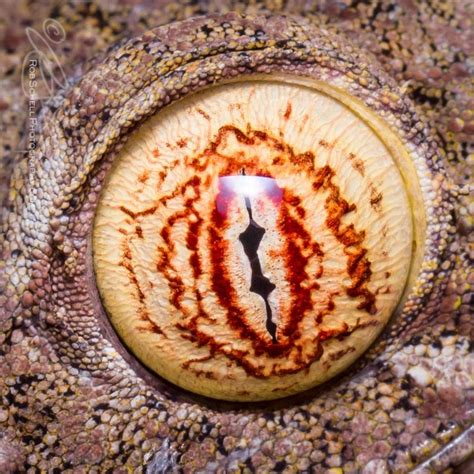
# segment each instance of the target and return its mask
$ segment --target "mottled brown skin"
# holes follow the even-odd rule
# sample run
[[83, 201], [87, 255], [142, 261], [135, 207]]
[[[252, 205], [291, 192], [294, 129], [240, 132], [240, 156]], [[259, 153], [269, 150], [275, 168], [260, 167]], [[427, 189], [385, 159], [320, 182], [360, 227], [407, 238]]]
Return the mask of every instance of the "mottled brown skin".
[[[85, 52], [79, 48], [59, 54], [75, 77], [90, 72], [58, 95], [58, 99], [43, 108], [37, 155], [29, 162], [10, 152], [6, 162], [13, 175], [3, 214], [4, 234], [2, 264], [0, 387], [0, 471], [103, 472], [197, 472], [323, 472], [340, 467], [346, 472], [406, 472], [418, 466], [422, 472], [443, 471], [466, 461], [472, 449], [472, 368], [467, 363], [473, 327], [469, 307], [472, 297], [472, 205], [449, 180], [462, 187], [470, 178], [474, 102], [467, 63], [471, 41], [468, 2], [432, 3], [406, 1], [347, 5], [341, 2], [271, 4], [267, 9], [302, 14], [308, 20], [271, 17], [242, 20], [235, 15], [195, 20], [146, 33], [141, 38], [115, 46], [101, 59], [74, 71], [72, 66]], [[397, 128], [406, 143], [422, 148], [430, 170], [424, 178], [432, 192], [431, 242], [427, 251], [434, 258], [420, 276], [423, 292], [409, 301], [403, 313], [372, 351], [345, 376], [314, 392], [272, 405], [234, 406], [194, 398], [155, 380], [135, 364], [105, 324], [90, 270], [88, 239], [95, 205], [109, 164], [133, 127], [168, 102], [215, 79], [252, 72], [266, 60], [261, 72], [291, 70], [291, 74], [308, 74], [310, 58], [316, 58], [311, 74], [324, 79], [331, 69], [344, 77], [356, 76], [350, 90], [389, 122], [403, 116]], [[94, 6], [80, 5], [53, 9], [47, 1], [42, 15], [58, 14], [71, 34], [68, 44], [84, 43], [89, 53], [100, 51], [124, 33], [131, 37], [149, 27], [217, 9], [214, 5], [185, 6], [170, 4], [158, 8], [110, 7], [103, 19], [94, 23]], [[5, 29], [3, 62], [12, 93], [1, 98], [2, 118], [10, 131], [1, 140], [16, 149], [24, 113], [14, 107], [19, 94], [18, 77], [8, 78], [8, 70], [18, 71], [14, 58], [29, 48], [11, 22]], [[308, 22], [324, 24], [326, 29], [344, 31], [352, 41], [376, 54], [388, 75], [371, 58], [353, 51], [351, 42], [309, 29]], [[414, 113], [412, 103], [401, 99], [396, 83], [414, 100], [427, 125]], [[234, 37], [239, 36], [247, 55], [235, 54]], [[125, 32], [118, 20], [133, 12]], [[10, 10], [17, 23], [23, 7]], [[139, 95], [147, 87], [147, 97]]]

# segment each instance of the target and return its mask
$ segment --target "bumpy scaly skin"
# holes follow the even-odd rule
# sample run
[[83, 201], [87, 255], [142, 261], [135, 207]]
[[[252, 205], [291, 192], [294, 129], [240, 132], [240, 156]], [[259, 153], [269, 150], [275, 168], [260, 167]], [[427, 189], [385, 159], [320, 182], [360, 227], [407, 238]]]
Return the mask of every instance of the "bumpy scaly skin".
[[[396, 84], [371, 59], [353, 50], [348, 41], [311, 27], [308, 21], [271, 17], [246, 18], [231, 15], [189, 21], [146, 32], [141, 38], [122, 44], [43, 112], [41, 137], [35, 159], [15, 170], [4, 215], [6, 237], [3, 248], [5, 287], [2, 303], [2, 351], [0, 391], [2, 396], [0, 453], [1, 471], [24, 469], [95, 471], [116, 468], [116, 473], [145, 466], [154, 469], [194, 471], [325, 471], [342, 466], [345, 472], [406, 471], [420, 465], [440, 470], [463, 461], [472, 445], [469, 412], [472, 407], [472, 378], [468, 353], [472, 328], [467, 306], [472, 295], [465, 232], [470, 220], [462, 217], [458, 235], [451, 219], [457, 190], [449, 186], [442, 169], [442, 154], [410, 102], [402, 98]], [[195, 89], [235, 75], [278, 71], [302, 74], [337, 84], [365, 102], [399, 133], [406, 147], [421, 152], [417, 161], [429, 222], [426, 258], [415, 289], [402, 314], [385, 337], [349, 375], [309, 395], [270, 406], [239, 407], [186, 398], [172, 389], [145, 383], [132, 368], [133, 364], [108, 331], [100, 331], [101, 312], [90, 271], [89, 238], [93, 213], [106, 171], [131, 129], [162, 106]], [[356, 22], [341, 25], [349, 34]]]

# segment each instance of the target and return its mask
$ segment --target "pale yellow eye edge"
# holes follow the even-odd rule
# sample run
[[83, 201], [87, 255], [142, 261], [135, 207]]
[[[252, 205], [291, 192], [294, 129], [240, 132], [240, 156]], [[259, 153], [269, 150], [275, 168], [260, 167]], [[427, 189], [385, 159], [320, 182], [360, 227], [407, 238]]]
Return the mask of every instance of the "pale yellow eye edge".
[[[117, 257], [109, 257], [112, 252], [109, 239], [113, 236], [104, 217], [106, 202], [117, 208], [117, 197], [111, 189], [114, 185], [114, 178], [121, 169], [132, 169], [124, 162], [135, 163], [138, 157], [147, 155], [148, 163], [163, 163], [166, 158], [171, 162], [173, 155], [185, 154], [193, 144], [186, 144], [183, 151], [178, 149], [160, 152], [154, 157], [154, 147], [150, 143], [157, 144], [156, 138], [148, 140], [140, 138], [141, 134], [150, 134], [153, 128], [165, 125], [178, 110], [184, 110], [190, 103], [197, 104], [207, 94], [219, 93], [226, 88], [240, 87], [233, 83], [214, 88], [190, 97], [165, 109], [152, 119], [131, 139], [117, 159], [107, 181], [106, 187], [111, 193], [109, 198], [105, 198], [107, 191], [103, 193], [98, 210], [94, 232], [94, 255], [97, 280], [102, 299], [114, 326], [126, 343], [144, 363], [169, 380], [189, 390], [212, 397], [244, 401], [277, 398], [301, 391], [330, 378], [350, 364], [354, 357], [343, 357], [326, 369], [323, 377], [316, 369], [311, 375], [312, 381], [302, 374], [279, 376], [263, 383], [260, 379], [243, 374], [240, 368], [234, 376], [222, 368], [216, 371], [219, 377], [213, 380], [180, 369], [171, 361], [169, 367], [166, 358], [156, 354], [166, 345], [165, 338], [153, 333], [149, 339], [143, 339], [143, 334], [134, 339], [127, 340], [130, 329], [126, 314], [131, 311], [123, 300], [121, 317], [115, 315], [118, 297], [116, 290], [118, 283], [127, 287], [130, 275], [123, 274], [109, 289], [104, 288], [104, 281], [110, 278], [111, 265], [104, 269], [102, 260], [107, 254], [110, 263], [118, 263]], [[341, 90], [317, 81], [287, 76], [269, 78], [265, 76], [253, 78], [250, 83], [257, 87], [273, 88], [272, 84], [283, 84], [292, 89], [318, 94], [341, 104], [371, 129], [374, 135], [388, 151], [405, 184], [411, 214], [414, 244], [409, 244], [412, 250], [406, 283], [399, 299], [396, 312], [400, 311], [416, 281], [423, 257], [426, 226], [422, 192], [418, 182], [417, 171], [410, 156], [401, 141], [391, 129], [361, 102]], [[142, 209], [153, 208], [153, 194], [147, 195], [145, 190]], [[364, 337], [354, 339], [366, 349], [367, 333], [361, 333]], [[261, 129], [264, 118], [255, 115], [256, 126], [249, 128]], [[198, 351], [196, 359], [203, 358], [202, 364], [213, 364], [205, 362], [206, 356]], [[372, 341], [382, 328], [371, 332], [368, 340]], [[228, 377], [231, 386], [223, 387], [222, 377]], [[135, 202], [132, 198], [127, 204], [136, 212]], [[207, 108], [201, 116], [205, 120], [205, 115], [213, 117]], [[245, 383], [246, 391], [237, 387], [238, 383]], [[115, 214], [113, 225], [117, 224], [120, 214]], [[191, 127], [190, 140], [198, 127]], [[204, 147], [197, 138], [195, 148]], [[234, 111], [237, 117], [246, 113]], [[177, 168], [170, 168], [170, 173], [177, 172]], [[364, 350], [358, 350], [356, 356], [360, 355]], [[172, 134], [177, 127], [170, 127]], [[158, 349], [151, 351], [152, 346]]]

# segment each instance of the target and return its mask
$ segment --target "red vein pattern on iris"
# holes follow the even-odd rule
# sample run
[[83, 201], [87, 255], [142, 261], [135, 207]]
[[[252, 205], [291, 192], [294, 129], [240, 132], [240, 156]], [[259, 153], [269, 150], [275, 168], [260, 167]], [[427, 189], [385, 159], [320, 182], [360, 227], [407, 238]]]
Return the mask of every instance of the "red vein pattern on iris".
[[[350, 144], [357, 119], [343, 106], [308, 89], [282, 84], [244, 83], [207, 91], [199, 106], [183, 103], [170, 122], [158, 120], [138, 133], [135, 142], [123, 152], [141, 171], [132, 179], [119, 158], [99, 209], [95, 229], [95, 250], [98, 285], [112, 321], [124, 340], [139, 356], [145, 363], [180, 385], [177, 374], [184, 373], [195, 383], [185, 388], [203, 391], [204, 384], [235, 380], [260, 380], [254, 392], [269, 390], [274, 398], [295, 386], [295, 380], [308, 376], [303, 385], [330, 377], [331, 369], [347, 365], [383, 327], [403, 287], [410, 258], [410, 232], [406, 233], [395, 250], [379, 237], [399, 231], [389, 222], [397, 213], [391, 201], [399, 203], [403, 215], [409, 212], [406, 197], [395, 197], [392, 181], [401, 179], [386, 149], [367, 127], [362, 130], [369, 138], [359, 139], [356, 147]], [[253, 117], [264, 94], [276, 95], [278, 124], [269, 125], [267, 116]], [[112, 297], [110, 279], [119, 273], [128, 297], [121, 302]], [[370, 154], [387, 161], [388, 178], [371, 162]], [[228, 88], [251, 99], [246, 106], [232, 102]], [[187, 124], [191, 112], [201, 121], [197, 131]], [[304, 109], [305, 100], [322, 101], [314, 111]], [[178, 345], [182, 349], [171, 364], [169, 353]], [[116, 257], [110, 259], [110, 242], [117, 246]], [[229, 117], [215, 110], [221, 102]], [[135, 198], [124, 197], [123, 190], [128, 190]], [[381, 198], [373, 203], [373, 189]], [[366, 146], [366, 157], [358, 157]]]

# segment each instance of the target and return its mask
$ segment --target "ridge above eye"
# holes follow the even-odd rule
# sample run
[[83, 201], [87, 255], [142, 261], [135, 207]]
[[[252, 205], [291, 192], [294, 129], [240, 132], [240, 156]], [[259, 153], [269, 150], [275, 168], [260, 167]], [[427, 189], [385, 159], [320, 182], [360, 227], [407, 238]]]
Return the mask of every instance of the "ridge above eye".
[[415, 252], [412, 241], [419, 240], [420, 229], [413, 228], [412, 204], [421, 200], [413, 169], [400, 141], [367, 110], [342, 91], [316, 81], [281, 75], [247, 79], [206, 89], [158, 112], [131, 136], [110, 171], [99, 202], [93, 232], [94, 264], [99, 291], [113, 326], [130, 350], [153, 371], [185, 389], [215, 398], [245, 401], [275, 399], [302, 391], [327, 380], [351, 364], [368, 348], [387, 322], [419, 269], [421, 244]]

